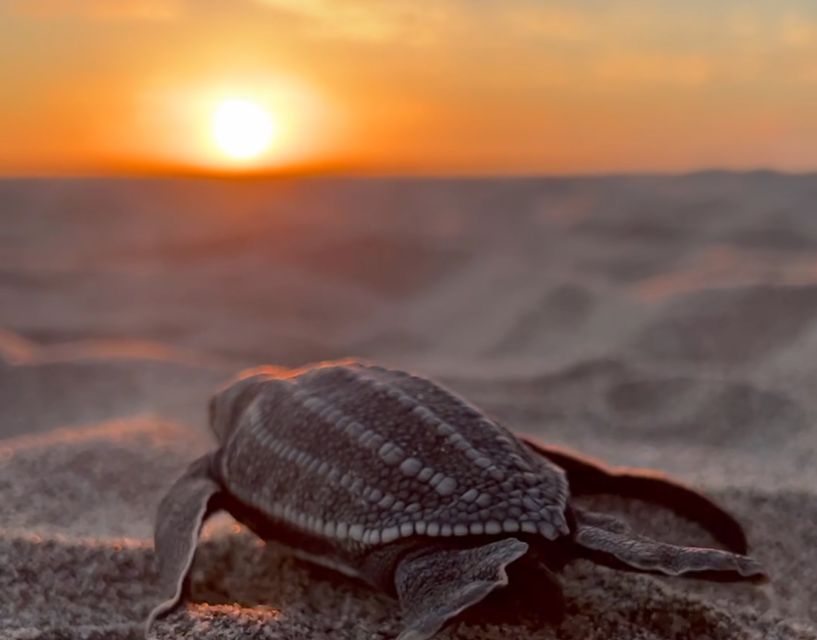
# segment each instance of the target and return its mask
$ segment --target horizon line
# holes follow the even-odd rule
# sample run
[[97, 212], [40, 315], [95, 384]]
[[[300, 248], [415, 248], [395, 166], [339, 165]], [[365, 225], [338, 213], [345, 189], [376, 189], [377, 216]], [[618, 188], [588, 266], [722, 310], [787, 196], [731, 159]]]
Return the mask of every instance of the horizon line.
[[738, 175], [765, 174], [796, 177], [817, 176], [817, 169], [791, 170], [759, 166], [750, 168], [711, 167], [683, 169], [653, 169], [570, 171], [530, 171], [498, 172], [468, 171], [433, 172], [360, 170], [336, 168], [294, 168], [278, 170], [266, 170], [246, 171], [182, 169], [127, 171], [30, 172], [12, 173], [0, 173], [0, 181], [45, 180], [111, 180], [192, 179], [243, 182], [291, 179], [318, 178], [361, 179], [470, 180], [483, 180], [488, 179], [509, 180], [576, 178], [653, 177], [686, 177], [709, 174], [725, 174]]

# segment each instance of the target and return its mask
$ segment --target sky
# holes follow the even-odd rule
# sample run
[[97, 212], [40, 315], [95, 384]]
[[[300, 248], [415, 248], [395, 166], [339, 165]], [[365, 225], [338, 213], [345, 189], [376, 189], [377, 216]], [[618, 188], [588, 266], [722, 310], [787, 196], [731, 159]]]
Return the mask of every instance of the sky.
[[[585, 0], [0, 0], [0, 175], [29, 175], [300, 171], [402, 174], [481, 174], [584, 173], [768, 168], [789, 171], [817, 171], [817, 4], [811, 0]], [[271, 119], [275, 135], [260, 156], [236, 162], [214, 140], [211, 114], [229, 98], [258, 104]]]

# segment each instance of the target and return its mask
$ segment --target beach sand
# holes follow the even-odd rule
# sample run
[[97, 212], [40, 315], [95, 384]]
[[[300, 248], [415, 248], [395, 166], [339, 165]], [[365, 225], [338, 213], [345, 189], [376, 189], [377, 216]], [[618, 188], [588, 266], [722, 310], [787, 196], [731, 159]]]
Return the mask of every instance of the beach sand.
[[[549, 605], [544, 590], [540, 605], [467, 618], [440, 634], [447, 639], [817, 639], [817, 217], [817, 177], [707, 172], [691, 175], [495, 180], [324, 179], [248, 180], [5, 180], [0, 189], [0, 637], [22, 640], [139, 638], [143, 619], [156, 600], [152, 547], [153, 514], [160, 497], [186, 463], [214, 445], [205, 423], [206, 402], [213, 389], [244, 367], [265, 363], [287, 367], [341, 357], [361, 357], [428, 375], [456, 390], [511, 428], [620, 464], [661, 468], [713, 496], [745, 523], [752, 550], [772, 578], [764, 587], [623, 573], [577, 560], [563, 572], [568, 614], [558, 627], [540, 620]], [[400, 631], [396, 602], [361, 585], [292, 559], [274, 544], [264, 545], [224, 514], [206, 525], [193, 572], [191, 601], [155, 625], [157, 638], [392, 638]], [[705, 545], [712, 541], [695, 526], [653, 506], [600, 497], [595, 505], [625, 515], [636, 528], [671, 541]]]

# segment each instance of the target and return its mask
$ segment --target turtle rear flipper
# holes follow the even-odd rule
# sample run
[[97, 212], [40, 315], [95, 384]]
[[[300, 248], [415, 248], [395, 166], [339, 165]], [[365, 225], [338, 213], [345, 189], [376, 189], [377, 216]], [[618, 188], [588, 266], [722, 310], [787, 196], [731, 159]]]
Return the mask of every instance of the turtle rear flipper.
[[662, 542], [630, 532], [626, 524], [609, 515], [575, 509], [576, 524], [575, 543], [595, 560], [605, 564], [647, 572], [653, 572], [676, 576], [683, 575], [697, 575], [716, 579], [765, 581], [766, 577], [760, 564], [750, 557], [718, 549], [679, 546]]
[[564, 470], [567, 474], [571, 495], [607, 494], [642, 500], [667, 507], [681, 516], [697, 522], [707, 529], [715, 538], [734, 553], [745, 554], [748, 549], [747, 539], [742, 527], [730, 514], [704, 495], [659, 472], [647, 469], [612, 467], [600, 461], [563, 447], [545, 445], [528, 436], [520, 436], [521, 440], [533, 450]]
[[409, 557], [401, 561], [395, 573], [395, 584], [399, 601], [403, 609], [405, 628], [397, 640], [424, 640], [431, 637], [449, 620], [481, 601], [493, 591], [508, 584], [507, 566], [525, 556], [528, 551], [528, 544], [517, 539], [511, 538], [497, 541], [478, 547], [463, 549], [433, 549], [419, 555]]
[[182, 597], [185, 581], [193, 561], [198, 536], [203, 522], [212, 511], [213, 498], [220, 492], [220, 486], [210, 475], [211, 456], [208, 454], [192, 463], [181, 477], [172, 486], [159, 505], [154, 536], [155, 553], [159, 571], [160, 593], [165, 599], [151, 611], [145, 624], [146, 639], [155, 619], [173, 609]]

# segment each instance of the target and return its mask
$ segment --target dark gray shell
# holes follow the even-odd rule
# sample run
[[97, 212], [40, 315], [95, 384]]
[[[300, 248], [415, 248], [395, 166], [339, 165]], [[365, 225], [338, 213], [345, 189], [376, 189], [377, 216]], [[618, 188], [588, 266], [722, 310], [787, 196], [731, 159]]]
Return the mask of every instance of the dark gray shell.
[[225, 488], [238, 500], [286, 527], [326, 540], [336, 548], [366, 550], [412, 536], [441, 537], [526, 532], [552, 540], [569, 532], [565, 517], [568, 489], [564, 471], [529, 451], [514, 435], [451, 392], [426, 379], [400, 372], [356, 363], [332, 364], [287, 375], [255, 373], [222, 392], [215, 400], [214, 415], [230, 422], [229, 427], [213, 425], [224, 445], [217, 459], [217, 472]]

